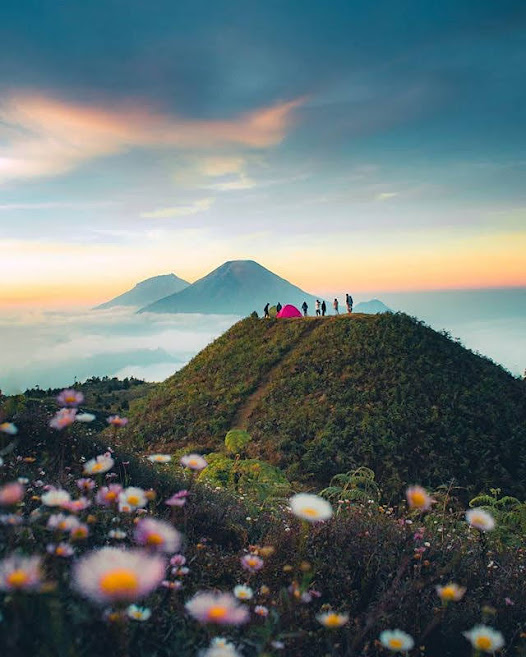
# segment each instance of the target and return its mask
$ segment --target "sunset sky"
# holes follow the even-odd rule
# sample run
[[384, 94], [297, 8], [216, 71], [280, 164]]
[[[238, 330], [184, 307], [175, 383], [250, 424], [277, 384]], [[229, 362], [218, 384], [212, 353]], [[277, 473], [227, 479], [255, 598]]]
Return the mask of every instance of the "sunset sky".
[[345, 0], [81, 0], [58, 1], [2, 0], [0, 14], [0, 304], [101, 302], [147, 277], [172, 272], [192, 282], [228, 259], [252, 259], [312, 292], [432, 289], [526, 285], [526, 58], [526, 3], [522, 0], [363, 1]]

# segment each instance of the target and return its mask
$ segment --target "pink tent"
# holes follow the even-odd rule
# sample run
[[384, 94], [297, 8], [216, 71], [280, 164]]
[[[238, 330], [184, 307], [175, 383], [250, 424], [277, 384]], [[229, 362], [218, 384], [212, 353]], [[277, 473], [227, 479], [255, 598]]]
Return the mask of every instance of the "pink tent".
[[285, 318], [302, 317], [301, 312], [294, 306], [289, 304], [284, 306], [276, 316], [279, 318]]

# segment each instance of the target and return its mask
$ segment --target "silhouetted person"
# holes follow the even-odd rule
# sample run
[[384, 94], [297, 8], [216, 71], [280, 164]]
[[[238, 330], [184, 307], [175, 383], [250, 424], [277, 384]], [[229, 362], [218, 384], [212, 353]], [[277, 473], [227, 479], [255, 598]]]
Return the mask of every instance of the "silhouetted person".
[[352, 313], [353, 309], [353, 299], [351, 295], [350, 294], [346, 294], [346, 303], [347, 311], [348, 313]]
[[267, 303], [264, 308], [264, 318], [268, 318], [270, 317], [269, 310], [269, 303]]
[[281, 311], [282, 307], [281, 303], [279, 302], [278, 301], [276, 308], [276, 313], [279, 313]]
[[315, 305], [316, 316], [320, 316], [321, 312], [321, 308], [320, 301], [318, 300], [316, 300]]
[[337, 298], [335, 298], [333, 302], [333, 307], [335, 314], [339, 315], [339, 304]]
[[308, 306], [306, 302], [305, 300], [301, 306], [303, 311], [304, 316], [307, 316]]
[[324, 316], [326, 315], [326, 311], [327, 309], [325, 301], [323, 300], [321, 304], [321, 308], [322, 316]]

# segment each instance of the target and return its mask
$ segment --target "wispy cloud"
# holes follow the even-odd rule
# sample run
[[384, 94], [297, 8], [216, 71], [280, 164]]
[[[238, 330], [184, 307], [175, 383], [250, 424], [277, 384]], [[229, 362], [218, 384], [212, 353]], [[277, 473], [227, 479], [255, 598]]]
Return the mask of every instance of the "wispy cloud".
[[[0, 106], [0, 138], [5, 145], [0, 148], [0, 182], [4, 181], [62, 174], [90, 160], [127, 151], [134, 148], [171, 148], [200, 149], [229, 145], [257, 148], [267, 148], [281, 142], [291, 124], [293, 111], [303, 103], [303, 98], [259, 109], [229, 120], [205, 120], [182, 118], [138, 107], [132, 108], [109, 109], [69, 103], [45, 96], [18, 94], [7, 98]], [[239, 166], [234, 158], [208, 163], [208, 170], [214, 175], [214, 171], [232, 173]]]
[[395, 197], [399, 195], [399, 193], [397, 192], [380, 192], [376, 197], [377, 200], [383, 201], [388, 200]]
[[162, 218], [168, 218], [194, 215], [209, 210], [213, 203], [214, 199], [212, 198], [205, 198], [194, 201], [190, 204], [161, 208], [151, 211], [142, 213], [140, 217], [153, 219]]
[[218, 191], [238, 191], [243, 190], [250, 189], [256, 186], [256, 182], [246, 175], [242, 174], [237, 177], [237, 178], [207, 185], [206, 186], [207, 189]]

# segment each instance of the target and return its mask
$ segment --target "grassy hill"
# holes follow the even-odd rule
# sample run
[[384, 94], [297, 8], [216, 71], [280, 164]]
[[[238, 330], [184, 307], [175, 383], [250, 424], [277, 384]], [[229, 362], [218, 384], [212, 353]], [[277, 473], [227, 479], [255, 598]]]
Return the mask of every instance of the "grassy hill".
[[500, 367], [403, 314], [358, 315], [290, 320], [245, 318], [196, 356], [188, 365], [131, 406], [129, 429], [123, 434], [125, 442], [137, 449], [174, 450], [192, 445], [204, 452], [218, 449], [230, 428], [244, 428], [252, 434], [250, 457], [261, 458], [283, 469], [290, 480], [318, 486], [327, 484], [333, 475], [362, 466], [373, 468], [385, 494], [397, 493], [405, 483], [416, 481], [432, 487], [452, 481], [472, 493], [495, 485], [509, 493], [523, 497], [526, 491], [526, 434], [525, 385]]

